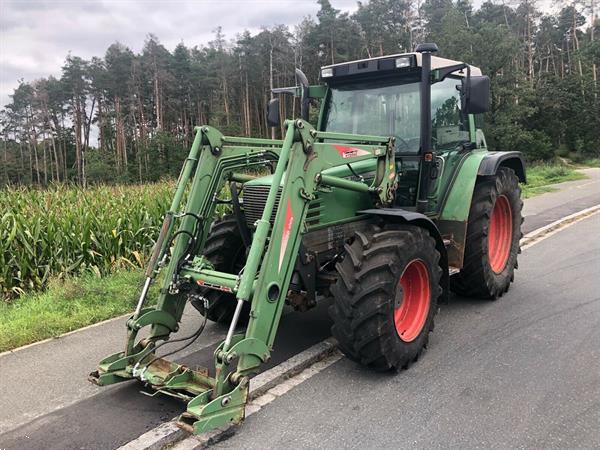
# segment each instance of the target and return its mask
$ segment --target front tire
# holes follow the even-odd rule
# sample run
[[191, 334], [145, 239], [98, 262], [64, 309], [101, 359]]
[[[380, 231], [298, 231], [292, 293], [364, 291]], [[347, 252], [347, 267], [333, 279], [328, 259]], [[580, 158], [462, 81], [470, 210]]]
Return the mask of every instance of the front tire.
[[[244, 244], [240, 234], [236, 219], [233, 215], [226, 215], [219, 219], [215, 220], [212, 225], [205, 244], [204, 255], [213, 265], [216, 271], [238, 274], [244, 266], [246, 257]], [[237, 302], [234, 294], [206, 288], [199, 288], [198, 293], [207, 299], [209, 306], [206, 310], [202, 301], [192, 300], [192, 304], [199, 312], [210, 320], [220, 324], [229, 324], [233, 317]], [[245, 301], [238, 324], [246, 324], [249, 318], [250, 303]]]
[[480, 178], [476, 183], [469, 215], [463, 267], [460, 273], [451, 278], [451, 289], [459, 295], [490, 299], [496, 299], [507, 292], [514, 277], [514, 271], [517, 267], [517, 257], [520, 252], [520, 246], [523, 202], [520, 197], [521, 192], [518, 179], [513, 170], [502, 166], [494, 176]]
[[335, 266], [339, 277], [331, 289], [334, 300], [330, 313], [334, 322], [332, 333], [337, 340], [342, 351], [351, 359], [378, 371], [407, 368], [420, 354], [427, 345], [429, 332], [433, 330], [438, 298], [441, 292], [440, 281], [442, 271], [439, 265], [440, 254], [436, 249], [434, 240], [427, 231], [419, 227], [408, 225], [392, 225], [383, 229], [375, 226], [367, 232], [356, 232], [354, 242], [345, 246], [345, 258]]

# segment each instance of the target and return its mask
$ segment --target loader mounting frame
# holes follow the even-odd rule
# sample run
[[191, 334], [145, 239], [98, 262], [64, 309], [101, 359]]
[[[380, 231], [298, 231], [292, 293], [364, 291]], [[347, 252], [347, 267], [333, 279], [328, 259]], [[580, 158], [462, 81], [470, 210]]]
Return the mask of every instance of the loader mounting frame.
[[[124, 350], [102, 360], [90, 379], [101, 386], [138, 378], [157, 391], [188, 401], [187, 410], [180, 418], [180, 424], [197, 434], [242, 421], [248, 396], [250, 377], [258, 372], [260, 365], [269, 360], [301, 240], [309, 203], [321, 187], [335, 187], [372, 195], [374, 204], [379, 207], [392, 206], [397, 185], [394, 157], [394, 139], [387, 137], [320, 132], [303, 120], [286, 120], [284, 140], [275, 140], [229, 137], [208, 126], [197, 127], [194, 142], [182, 170], [171, 207], [167, 213], [146, 273], [146, 280], [136, 311], [127, 322], [127, 342]], [[218, 202], [217, 196], [227, 181], [242, 183], [252, 178], [244, 171], [274, 162], [276, 167], [262, 217], [257, 222], [244, 269], [238, 275], [219, 272], [201, 255]], [[237, 308], [226, 338], [215, 351], [213, 376], [205, 369], [194, 370], [156, 356], [157, 345], [169, 339], [170, 334], [177, 331], [188, 296], [195, 285], [231, 292], [237, 299]], [[324, 169], [370, 159], [376, 161], [376, 174], [371, 184], [321, 174]], [[169, 261], [165, 268], [164, 279], [156, 307], [144, 308], [143, 303], [150, 284], [165, 260]], [[243, 302], [251, 302], [249, 322], [244, 334], [234, 334]], [[138, 340], [139, 330], [150, 326], [149, 337]], [[181, 210], [182, 199], [190, 181], [187, 205]], [[283, 188], [277, 207], [276, 200], [280, 184]], [[273, 224], [269, 220], [276, 207], [276, 215]]]

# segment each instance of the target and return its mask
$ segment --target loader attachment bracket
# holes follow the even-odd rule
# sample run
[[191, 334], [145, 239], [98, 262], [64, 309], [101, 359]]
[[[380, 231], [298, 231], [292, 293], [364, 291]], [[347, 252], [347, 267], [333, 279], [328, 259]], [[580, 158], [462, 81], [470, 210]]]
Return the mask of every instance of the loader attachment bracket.
[[231, 424], [238, 424], [245, 418], [245, 407], [248, 397], [248, 383], [247, 378], [245, 380], [229, 392], [211, 400], [211, 391], [208, 391], [196, 397], [188, 403], [187, 411], [180, 416], [177, 423], [178, 426], [187, 431], [196, 434], [202, 433]]
[[221, 344], [215, 353], [216, 359], [221, 361], [225, 364], [229, 364], [236, 359], [243, 355], [247, 357], [254, 357], [258, 364], [268, 361], [270, 358], [270, 352], [265, 343], [258, 339], [254, 338], [245, 338], [244, 335], [236, 335], [231, 342], [236, 342], [227, 351], [223, 351], [223, 344]]
[[140, 315], [137, 319], [131, 318], [127, 321], [128, 328], [136, 331], [148, 325], [159, 325], [164, 327], [173, 332], [178, 330], [177, 320], [171, 315], [162, 311], [151, 308], [146, 308], [141, 311]]

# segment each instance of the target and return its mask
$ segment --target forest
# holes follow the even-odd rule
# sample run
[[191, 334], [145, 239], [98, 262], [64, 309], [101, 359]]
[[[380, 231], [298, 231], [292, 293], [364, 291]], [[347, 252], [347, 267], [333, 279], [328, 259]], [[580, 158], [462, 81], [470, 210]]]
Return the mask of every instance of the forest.
[[[586, 158], [600, 157], [600, 115], [597, 83], [600, 42], [594, 37], [600, 23], [595, 16], [595, 0], [560, 1], [552, 14], [541, 10], [534, 0], [508, 1], [487, 1], [476, 9], [469, 0], [364, 0], [353, 13], [336, 10], [328, 0], [318, 0], [319, 10], [315, 17], [300, 18], [294, 26], [276, 25], [254, 34], [246, 31], [229, 40], [224, 29], [217, 27], [210, 43], [180, 43], [173, 49], [164, 48], [157, 36], [149, 33], [139, 54], [117, 41], [107, 48], [105, 55], [86, 60], [72, 54], [67, 55], [60, 76], [22, 81], [0, 113], [0, 185], [47, 185], [66, 182], [85, 186], [102, 183], [142, 183], [176, 175], [191, 142], [194, 125], [209, 124], [230, 135], [279, 137], [281, 130], [268, 128], [264, 114], [273, 87], [294, 85], [294, 67], [304, 70], [312, 84], [318, 82], [320, 65], [410, 51], [420, 42], [437, 42], [440, 56], [465, 61], [480, 67], [492, 80], [492, 106], [483, 123], [490, 150], [522, 150], [529, 161], [549, 160], [558, 155]], [[297, 116], [297, 105], [288, 98], [281, 102], [282, 116]]]

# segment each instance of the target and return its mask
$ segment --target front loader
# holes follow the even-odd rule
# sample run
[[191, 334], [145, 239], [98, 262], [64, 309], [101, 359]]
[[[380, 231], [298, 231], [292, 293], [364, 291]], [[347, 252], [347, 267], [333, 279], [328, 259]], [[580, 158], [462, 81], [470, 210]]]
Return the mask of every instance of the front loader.
[[[322, 85], [309, 86], [305, 76], [297, 70], [298, 86], [275, 90], [300, 97], [302, 118], [284, 121], [284, 140], [259, 139], [225, 136], [211, 126], [196, 127], [194, 143], [186, 160], [150, 260], [137, 308], [127, 323], [126, 349], [102, 360], [90, 379], [101, 386], [137, 378], [157, 391], [187, 401], [187, 410], [178, 420], [184, 428], [200, 433], [243, 420], [251, 378], [270, 357], [284, 304], [303, 312], [321, 301], [331, 302], [332, 332], [343, 352], [351, 359], [377, 370], [404, 369], [416, 360], [426, 346], [440, 300], [452, 290], [463, 295], [495, 299], [508, 290], [516, 269], [522, 218], [519, 181], [525, 182], [524, 164], [519, 152], [488, 152], [483, 134], [475, 122], [489, 106], [489, 80], [474, 66], [433, 56], [436, 44], [422, 44], [416, 52], [338, 64], [321, 68]], [[166, 343], [191, 342], [199, 336], [208, 319], [229, 325], [226, 337], [214, 352], [215, 370], [190, 368], [159, 357], [157, 351]], [[188, 300], [206, 319], [192, 336], [172, 340]], [[159, 271], [165, 272], [157, 306], [144, 307], [147, 291]], [[316, 127], [307, 122], [310, 102], [322, 103]], [[271, 126], [279, 125], [276, 99], [269, 105], [268, 118]], [[139, 340], [139, 330], [149, 327], [148, 337]], [[187, 204], [181, 204], [187, 189]]]

